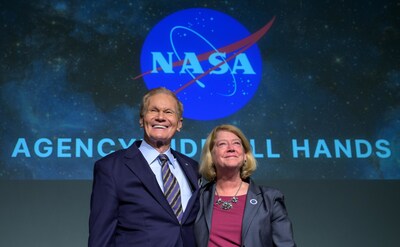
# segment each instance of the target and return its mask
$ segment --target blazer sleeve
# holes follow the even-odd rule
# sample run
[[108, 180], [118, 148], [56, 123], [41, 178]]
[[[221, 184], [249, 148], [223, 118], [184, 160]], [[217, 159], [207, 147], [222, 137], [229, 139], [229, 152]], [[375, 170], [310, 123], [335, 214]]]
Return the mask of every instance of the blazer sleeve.
[[113, 165], [103, 159], [95, 163], [93, 178], [93, 184], [90, 207], [89, 228], [89, 241], [88, 246], [90, 247], [113, 246], [114, 241], [113, 237], [117, 222], [118, 202], [117, 194], [111, 170]]
[[272, 199], [272, 214], [271, 219], [272, 231], [272, 235], [273, 241], [275, 245], [273, 246], [282, 247], [296, 247], [293, 236], [292, 224], [288, 216], [284, 200], [284, 195], [278, 190], [274, 189], [269, 191], [269, 195]]

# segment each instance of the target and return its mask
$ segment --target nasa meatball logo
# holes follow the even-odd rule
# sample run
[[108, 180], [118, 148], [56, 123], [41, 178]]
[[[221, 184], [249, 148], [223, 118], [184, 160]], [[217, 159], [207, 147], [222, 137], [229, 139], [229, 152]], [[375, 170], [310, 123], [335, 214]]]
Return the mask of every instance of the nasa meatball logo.
[[163, 86], [173, 91], [185, 106], [184, 117], [196, 120], [211, 120], [226, 117], [236, 112], [248, 103], [254, 95], [259, 85], [262, 75], [262, 61], [259, 49], [255, 43], [271, 28], [274, 19], [268, 22], [264, 27], [252, 34], [239, 22], [226, 14], [211, 9], [197, 8], [176, 12], [161, 20], [149, 33], [143, 45], [141, 53], [141, 74], [134, 79], [143, 78], [148, 89]]

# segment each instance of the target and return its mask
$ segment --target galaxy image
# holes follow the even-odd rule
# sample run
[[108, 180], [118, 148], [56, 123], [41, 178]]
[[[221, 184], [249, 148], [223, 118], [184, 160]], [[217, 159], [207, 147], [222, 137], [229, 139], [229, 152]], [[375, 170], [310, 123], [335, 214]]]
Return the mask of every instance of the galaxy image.
[[[95, 161], [111, 151], [129, 146], [133, 140], [142, 138], [144, 132], [139, 126], [139, 107], [142, 96], [149, 90], [144, 77], [142, 52], [149, 37], [159, 38], [155, 45], [171, 44], [164, 37], [150, 34], [161, 21], [179, 11], [195, 8], [211, 10], [229, 16], [246, 28], [251, 36], [273, 19], [273, 24], [248, 52], [258, 53], [261, 61], [258, 74], [259, 82], [249, 96], [244, 88], [236, 109], [232, 102], [207, 100], [208, 103], [193, 103], [197, 96], [181, 94], [187, 114], [194, 111], [194, 115], [184, 115], [183, 129], [176, 136], [172, 147], [199, 160], [202, 141], [215, 125], [227, 123], [237, 125], [251, 141], [258, 165], [254, 178], [261, 180], [267, 179], [400, 179], [400, 1], [381, 0], [367, 1], [354, 0], [246, 1], [185, 1], [147, 0], [127, 1], [87, 0], [25, 1], [16, 0], [0, 2], [1, 21], [0, 92], [0, 180], [91, 180]], [[208, 43], [215, 49], [235, 43], [235, 37], [228, 36]], [[195, 34], [208, 42], [213, 37], [205, 31], [214, 30], [207, 27]], [[206, 111], [217, 110], [221, 117], [197, 118], [193, 116], [207, 116]], [[235, 33], [234, 28], [222, 23], [221, 30]], [[190, 92], [198, 83], [192, 83], [185, 93]], [[225, 77], [232, 78], [232, 72]]]

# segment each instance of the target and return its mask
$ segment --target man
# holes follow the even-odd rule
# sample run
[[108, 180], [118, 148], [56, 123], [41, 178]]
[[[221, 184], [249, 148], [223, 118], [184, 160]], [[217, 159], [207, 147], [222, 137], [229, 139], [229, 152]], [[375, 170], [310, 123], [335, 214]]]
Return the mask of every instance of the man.
[[[193, 226], [198, 210], [197, 193], [199, 176], [197, 170], [198, 163], [190, 158], [170, 148], [171, 140], [176, 132], [182, 128], [182, 121], [183, 106], [174, 93], [165, 88], [157, 88], [149, 91], [143, 98], [140, 113], [140, 125], [144, 130], [144, 140], [136, 142], [128, 148], [110, 154], [95, 163], [89, 224], [89, 247], [114, 246], [133, 246], [148, 247], [158, 246], [173, 247], [194, 246], [194, 237]], [[168, 188], [177, 182], [164, 185], [164, 180], [177, 178], [179, 187], [172, 189]], [[168, 196], [176, 192], [174, 202], [170, 205]], [[174, 175], [166, 175], [168, 169]]]

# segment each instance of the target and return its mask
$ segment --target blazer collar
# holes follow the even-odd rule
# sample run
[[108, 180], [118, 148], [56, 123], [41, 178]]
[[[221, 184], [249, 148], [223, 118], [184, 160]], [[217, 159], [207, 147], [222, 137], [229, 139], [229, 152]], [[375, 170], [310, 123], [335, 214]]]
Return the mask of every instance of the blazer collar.
[[210, 182], [209, 182], [204, 185], [203, 196], [200, 196], [201, 199], [202, 197], [203, 202], [199, 204], [202, 205], [203, 205], [204, 213], [208, 232], [210, 232], [211, 227], [212, 213], [214, 201], [215, 189], [215, 183], [216, 182], [212, 181]]
[[126, 150], [125, 159], [125, 164], [136, 176], [142, 183], [145, 188], [164, 209], [175, 218], [176, 218], [163, 193], [159, 186], [155, 177], [151, 169], [146, 160], [138, 148], [140, 145], [141, 141], [137, 141]]
[[242, 240], [244, 241], [245, 238], [248, 233], [251, 224], [253, 220], [256, 215], [258, 210], [263, 203], [263, 199], [262, 192], [259, 186], [256, 185], [253, 181], [254, 180], [249, 179], [249, 189], [247, 195], [244, 214], [242, 226]]
[[[158, 184], [156, 179], [151, 169], [146, 160], [139, 149], [141, 142], [140, 140], [135, 142], [126, 150], [125, 159], [125, 164], [137, 177], [147, 189], [149, 192], [161, 206], [175, 218], [175, 215]], [[171, 149], [171, 152], [176, 158], [185, 174], [195, 193], [198, 187], [197, 182], [197, 174], [189, 169], [189, 164], [175, 151]], [[185, 212], [190, 212], [195, 200], [189, 200], [187, 207], [183, 216], [182, 223], [188, 214]], [[193, 193], [192, 199], [197, 194]]]
[[[260, 207], [263, 203], [263, 198], [262, 191], [259, 186], [254, 183], [252, 179], [248, 178], [245, 182], [249, 182], [249, 188], [247, 194], [244, 214], [242, 226], [242, 242], [246, 237], [250, 227]], [[212, 181], [205, 184], [202, 192], [204, 196], [201, 196], [202, 200], [203, 208], [207, 226], [208, 233], [210, 231], [211, 227], [212, 213], [214, 200], [215, 188], [215, 182]]]
[[187, 179], [193, 191], [197, 190], [199, 187], [199, 175], [197, 171], [197, 167], [193, 168], [193, 164], [192, 164], [186, 160], [186, 158], [176, 151], [172, 149], [171, 148], [171, 152], [174, 157], [175, 157], [184, 173], [185, 173]]
[[[247, 194], [244, 214], [242, 226], [242, 240], [247, 235], [248, 231], [253, 220], [256, 215], [257, 211], [263, 202], [262, 192], [259, 186], [257, 186], [250, 178], [245, 180], [245, 181], [249, 183], [249, 188]], [[208, 230], [212, 229], [211, 228], [212, 212], [214, 204], [215, 186], [215, 182], [211, 181], [204, 185], [203, 196], [201, 195], [204, 212], [205, 217]]]

